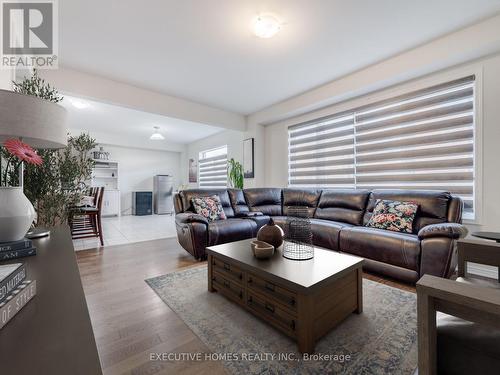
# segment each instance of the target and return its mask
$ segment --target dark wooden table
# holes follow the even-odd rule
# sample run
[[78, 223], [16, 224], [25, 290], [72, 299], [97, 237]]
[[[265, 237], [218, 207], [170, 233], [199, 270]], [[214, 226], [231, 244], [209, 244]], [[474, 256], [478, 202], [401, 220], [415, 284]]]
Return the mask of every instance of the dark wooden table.
[[500, 233], [498, 232], [476, 232], [472, 233], [472, 236], [484, 239], [493, 240], [497, 242], [498, 243], [500, 243]]
[[207, 247], [208, 261], [208, 290], [218, 292], [297, 341], [299, 352], [312, 354], [317, 340], [327, 333], [353, 312], [361, 313], [363, 308], [362, 303], [362, 258], [315, 247], [314, 259], [299, 261], [287, 259], [282, 256], [281, 251], [277, 251], [271, 259], [259, 260], [253, 256], [250, 246], [251, 239]]
[[49, 237], [33, 241], [38, 250], [36, 256], [12, 260], [1, 264], [24, 262], [27, 266], [28, 279], [35, 279], [37, 283], [37, 294], [7, 325], [0, 330], [0, 373], [7, 375], [13, 374], [20, 375], [97, 375], [102, 374], [99, 358], [72, 242], [68, 227], [64, 226], [53, 230]]

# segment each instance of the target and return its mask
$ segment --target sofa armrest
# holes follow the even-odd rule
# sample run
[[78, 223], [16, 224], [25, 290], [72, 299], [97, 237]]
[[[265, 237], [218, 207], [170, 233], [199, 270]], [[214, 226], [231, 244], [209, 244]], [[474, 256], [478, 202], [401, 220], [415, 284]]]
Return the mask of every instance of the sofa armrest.
[[198, 223], [202, 223], [208, 225], [209, 222], [208, 219], [201, 215], [193, 213], [187, 212], [183, 212], [185, 213], [180, 213], [175, 216], [175, 221], [179, 224], [185, 224], [197, 222]]
[[418, 236], [420, 240], [428, 238], [445, 237], [452, 239], [457, 239], [462, 238], [466, 236], [468, 232], [467, 228], [464, 225], [456, 223], [440, 223], [438, 224], [434, 224], [428, 225], [424, 227], [418, 232]]

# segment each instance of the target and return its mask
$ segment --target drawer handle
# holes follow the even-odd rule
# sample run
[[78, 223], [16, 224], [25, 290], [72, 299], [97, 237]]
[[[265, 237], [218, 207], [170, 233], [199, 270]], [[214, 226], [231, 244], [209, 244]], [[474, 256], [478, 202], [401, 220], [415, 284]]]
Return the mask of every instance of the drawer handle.
[[230, 288], [230, 283], [226, 280], [225, 279], [223, 283], [224, 287], [229, 288]]
[[242, 280], [243, 279], [243, 275], [241, 272], [239, 275], [239, 279]]
[[253, 303], [253, 299], [252, 296], [249, 296], [247, 301], [249, 302], [247, 303], [251, 303], [249, 304]]
[[248, 284], [251, 284], [253, 281], [251, 277], [249, 277], [248, 280]]
[[292, 320], [290, 325], [292, 330], [295, 330], [296, 326], [295, 324], [295, 320]]
[[224, 263], [224, 269], [228, 271], [230, 271], [230, 265], [226, 263]]
[[275, 285], [271, 284], [266, 282], [265, 285], [265, 289], [266, 289], [273, 292], [275, 291]]
[[291, 306], [295, 306], [296, 302], [294, 298], [293, 298], [290, 300], [290, 304]]
[[272, 305], [268, 303], [266, 303], [265, 306], [266, 310], [271, 311], [269, 312], [274, 313], [275, 311], [275, 307]]

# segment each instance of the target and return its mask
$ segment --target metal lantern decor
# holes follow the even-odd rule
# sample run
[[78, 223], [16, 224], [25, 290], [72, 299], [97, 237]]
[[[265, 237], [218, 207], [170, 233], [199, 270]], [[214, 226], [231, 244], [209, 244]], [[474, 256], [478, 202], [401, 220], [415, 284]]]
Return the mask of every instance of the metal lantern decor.
[[314, 247], [312, 241], [312, 237], [311, 224], [308, 213], [308, 207], [300, 206], [289, 206], [287, 209], [287, 217], [285, 227], [285, 240], [283, 248], [283, 256], [288, 259], [297, 260], [307, 260], [314, 257]]

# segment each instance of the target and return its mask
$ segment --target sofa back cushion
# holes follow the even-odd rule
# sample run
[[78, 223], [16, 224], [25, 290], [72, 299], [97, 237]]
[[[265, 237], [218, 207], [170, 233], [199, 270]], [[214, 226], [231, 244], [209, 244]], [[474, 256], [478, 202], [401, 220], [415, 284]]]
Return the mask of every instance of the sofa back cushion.
[[397, 201], [412, 202], [418, 205], [417, 213], [413, 223], [413, 233], [416, 234], [424, 226], [438, 223], [447, 222], [448, 211], [448, 207], [451, 200], [451, 196], [450, 192], [427, 190], [373, 190], [370, 196], [366, 212], [364, 216], [364, 224], [366, 224], [370, 219], [378, 199], [383, 200], [390, 200]]
[[282, 215], [282, 190], [278, 188], [253, 188], [251, 189], [245, 189], [244, 192], [245, 199], [250, 211], [256, 211], [261, 212], [265, 215], [274, 216], [278, 216]]
[[242, 189], [228, 189], [228, 191], [231, 203], [234, 211], [236, 215], [244, 213], [249, 212], [249, 208], [245, 200], [245, 197]]
[[216, 195], [220, 198], [220, 202], [224, 210], [226, 217], [230, 218], [235, 216], [231, 203], [227, 189], [188, 189], [180, 192], [181, 199], [184, 212], [195, 212], [194, 208], [192, 204], [192, 198], [199, 197], [207, 197], [211, 196]]
[[321, 190], [307, 189], [291, 189], [283, 189], [283, 214], [288, 216], [288, 206], [300, 206], [308, 208], [308, 216], [313, 218], [321, 195]]
[[368, 190], [344, 189], [333, 189], [331, 190], [323, 190], [315, 213], [315, 218], [327, 220], [343, 222], [355, 225], [362, 225], [363, 221], [363, 218], [370, 193]]

